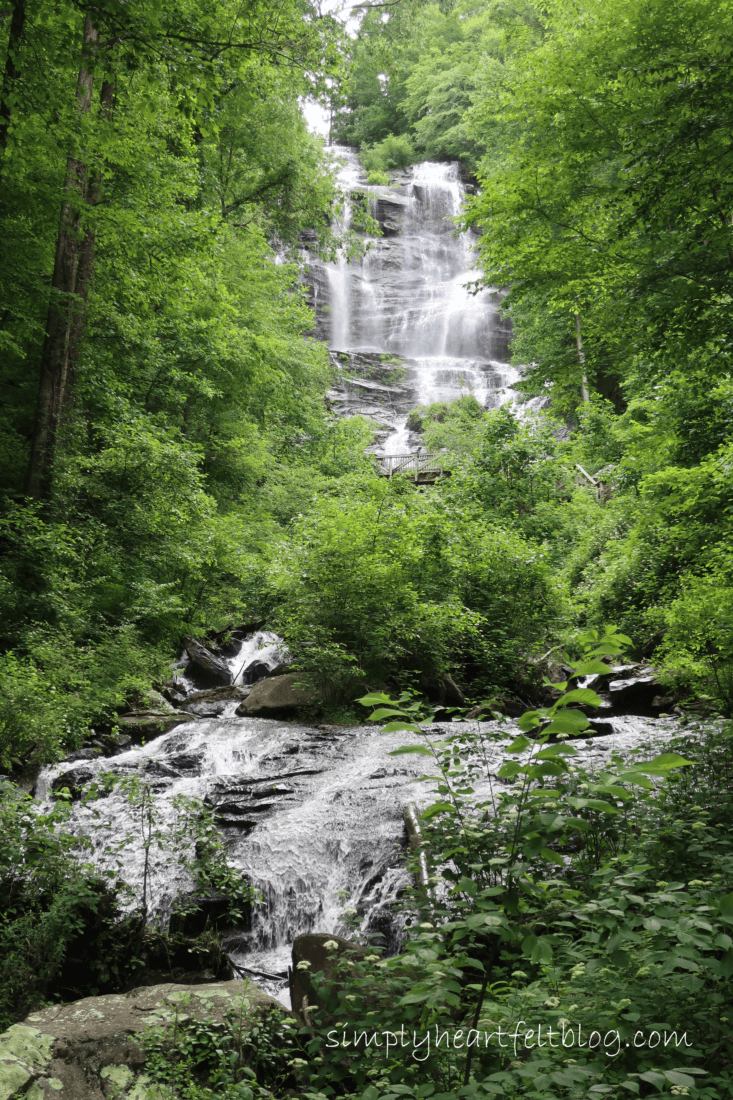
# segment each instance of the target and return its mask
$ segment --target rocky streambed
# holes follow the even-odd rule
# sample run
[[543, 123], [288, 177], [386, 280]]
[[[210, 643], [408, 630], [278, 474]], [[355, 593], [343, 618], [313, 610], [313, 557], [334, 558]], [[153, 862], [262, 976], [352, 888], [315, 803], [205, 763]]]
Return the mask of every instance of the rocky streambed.
[[[432, 799], [431, 784], [420, 779], [435, 772], [430, 757], [389, 755], [412, 737], [365, 726], [346, 727], [237, 716], [238, 700], [229, 699], [219, 717], [194, 717], [144, 744], [134, 746], [114, 756], [65, 761], [41, 772], [35, 793], [40, 800], [51, 797], [54, 789], [67, 788], [74, 798], [71, 814], [72, 828], [90, 838], [91, 857], [100, 870], [115, 870], [131, 886], [130, 906], [139, 905], [144, 875], [147, 905], [161, 922], [168, 919], [177, 897], [192, 892], [192, 879], [172, 847], [177, 817], [176, 796], [197, 797], [212, 806], [231, 862], [243, 871], [260, 896], [247, 927], [229, 936], [222, 945], [238, 968], [287, 1004], [287, 973], [293, 939], [310, 932], [348, 934], [354, 922], [394, 952], [401, 932], [393, 903], [408, 881], [403, 862], [407, 838], [403, 815], [406, 804], [424, 805]], [[675, 717], [655, 719], [627, 715], [604, 718], [605, 734], [574, 742], [582, 764], [602, 769], [612, 750], [656, 752], [680, 730]], [[81, 796], [110, 772], [122, 780], [135, 776], [154, 794], [157, 840], [149, 846], [147, 869], [138, 814], [119, 785], [86, 803]], [[482, 723], [483, 728], [503, 734], [490, 745], [489, 767], [493, 771], [500, 765], [504, 745], [517, 733], [515, 723]], [[438, 738], [456, 730], [455, 724], [430, 727]]]

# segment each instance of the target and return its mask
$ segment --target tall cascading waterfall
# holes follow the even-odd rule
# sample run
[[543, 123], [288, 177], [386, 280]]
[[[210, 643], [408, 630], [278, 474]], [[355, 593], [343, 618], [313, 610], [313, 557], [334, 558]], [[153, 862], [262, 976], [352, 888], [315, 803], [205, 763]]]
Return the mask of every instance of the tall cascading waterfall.
[[[432, 766], [426, 757], [389, 754], [405, 743], [405, 734], [364, 727], [313, 726], [236, 716], [237, 701], [217, 698], [184, 702], [185, 721], [164, 735], [108, 759], [84, 750], [41, 772], [35, 794], [42, 801], [64, 786], [83, 795], [104, 773], [145, 781], [156, 796], [157, 830], [165, 843], [151, 845], [148, 870], [140, 834], [140, 817], [119, 785], [90, 801], [74, 800], [70, 813], [71, 827], [90, 841], [83, 858], [122, 877], [132, 890], [130, 906], [139, 904], [145, 873], [151, 914], [165, 921], [178, 898], [193, 889], [190, 875], [171, 846], [177, 796], [197, 797], [213, 807], [229, 858], [262, 896], [253, 909], [251, 928], [230, 937], [224, 945], [234, 962], [287, 1004], [287, 971], [293, 938], [308, 931], [349, 934], [355, 920], [364, 934], [380, 936], [388, 950], [396, 950], [400, 929], [393, 902], [406, 883], [404, 806], [431, 800], [430, 786], [420, 780]], [[330, 399], [342, 414], [365, 413], [382, 426], [380, 445], [384, 454], [417, 448], [421, 440], [406, 431], [407, 412], [415, 405], [472, 393], [489, 409], [512, 397], [508, 388], [519, 373], [507, 363], [508, 329], [488, 293], [472, 296], [465, 287], [475, 276], [475, 253], [470, 236], [454, 236], [454, 219], [467, 192], [454, 165], [421, 164], [403, 173], [392, 187], [367, 187], [359, 162], [350, 150], [341, 150], [347, 199], [343, 225], [364, 192], [384, 232], [361, 263], [310, 264], [319, 332], [330, 344], [343, 371]], [[670, 719], [657, 719], [651, 729], [643, 719], [616, 716], [607, 722], [611, 736], [573, 743], [586, 767], [601, 766], [610, 748], [630, 752], [645, 738], [666, 741], [678, 731]], [[255, 631], [227, 656], [231, 682], [248, 686], [278, 665], [278, 637]], [[489, 766], [495, 771], [502, 759], [502, 743], [492, 742]], [[190, 693], [196, 686], [183, 669], [176, 676], [178, 687]], [[509, 723], [507, 741], [517, 732]]]
[[[366, 202], [384, 234], [371, 240], [365, 257], [359, 262], [330, 264], [313, 261], [310, 269], [320, 337], [326, 339], [342, 374], [330, 396], [335, 409], [345, 415], [364, 413], [379, 425], [379, 451], [398, 454], [420, 447], [420, 437], [408, 431], [406, 424], [409, 408], [471, 393], [487, 410], [514, 399], [511, 386], [521, 375], [509, 362], [510, 326], [500, 311], [499, 295], [486, 290], [474, 294], [468, 287], [479, 278], [475, 240], [471, 233], [456, 233], [456, 223], [469, 188], [461, 181], [459, 165], [426, 162], [392, 175], [391, 186], [369, 185], [355, 152], [345, 147], [333, 147], [341, 166], [339, 176], [347, 204], [339, 228], [344, 229], [356, 204]], [[397, 373], [390, 364], [397, 364], [404, 369]]]

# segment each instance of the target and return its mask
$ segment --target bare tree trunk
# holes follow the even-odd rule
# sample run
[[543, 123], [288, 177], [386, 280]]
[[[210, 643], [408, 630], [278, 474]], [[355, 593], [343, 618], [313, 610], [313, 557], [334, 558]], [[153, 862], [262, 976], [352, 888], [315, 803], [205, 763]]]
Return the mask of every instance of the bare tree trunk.
[[586, 371], [585, 360], [579, 315], [575, 313], [576, 343], [582, 372], [581, 393], [583, 403], [589, 403], [590, 400], [588, 380]]
[[[25, 492], [39, 499], [46, 494], [55, 451], [59, 418], [67, 387], [70, 336], [82, 243], [79, 232], [80, 208], [87, 189], [87, 168], [82, 160], [70, 156], [67, 161], [65, 189], [68, 196], [62, 204], [45, 338], [41, 360], [41, 373], [34, 435]], [[93, 79], [85, 64], [87, 58], [96, 52], [99, 36], [90, 19], [86, 17], [84, 25], [82, 63], [77, 82], [77, 110], [81, 117], [90, 111]]]
[[[20, 74], [16, 64], [16, 58], [24, 30], [26, 15], [25, 0], [16, 0], [12, 13], [7, 52], [0, 102], [0, 157], [4, 160], [12, 111], [9, 97]], [[0, 166], [0, 182], [2, 182], [2, 170]]]
[[[80, 247], [75, 289], [76, 300], [72, 315], [68, 344], [66, 379], [65, 390], [62, 396], [62, 405], [69, 406], [72, 400], [81, 343], [86, 317], [86, 307], [94, 269], [95, 234], [94, 225], [85, 228]], [[86, 196], [86, 208], [93, 208], [98, 205], [101, 195], [102, 172], [100, 168], [89, 179]], [[103, 81], [100, 97], [102, 115], [107, 119], [111, 116], [114, 88], [114, 84], [109, 81]]]

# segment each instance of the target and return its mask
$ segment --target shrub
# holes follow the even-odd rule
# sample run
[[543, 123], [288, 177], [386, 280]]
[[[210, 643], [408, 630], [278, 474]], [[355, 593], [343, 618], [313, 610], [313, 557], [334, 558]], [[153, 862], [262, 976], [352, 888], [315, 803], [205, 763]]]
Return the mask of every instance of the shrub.
[[390, 169], [403, 169], [416, 161], [416, 153], [411, 140], [408, 135], [394, 135], [390, 134], [380, 142], [364, 146], [361, 153], [361, 159], [368, 172], [377, 172], [382, 173]]

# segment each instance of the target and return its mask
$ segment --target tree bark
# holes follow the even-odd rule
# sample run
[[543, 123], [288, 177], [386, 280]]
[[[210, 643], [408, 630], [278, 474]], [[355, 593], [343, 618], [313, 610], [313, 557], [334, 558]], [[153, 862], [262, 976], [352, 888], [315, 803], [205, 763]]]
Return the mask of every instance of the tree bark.
[[[75, 301], [69, 334], [65, 388], [61, 404], [66, 407], [71, 405], [82, 338], [86, 317], [86, 307], [94, 269], [95, 234], [94, 225], [85, 228], [80, 247], [75, 289]], [[91, 209], [98, 205], [101, 195], [102, 174], [100, 169], [91, 176], [88, 183], [86, 197], [86, 207]], [[108, 119], [111, 115], [114, 89], [114, 83], [104, 80], [100, 94], [101, 112], [104, 118]]]
[[585, 363], [586, 363], [583, 345], [579, 315], [575, 313], [576, 342], [582, 374], [581, 389], [581, 394], [583, 403], [589, 403], [590, 399], [588, 381]]
[[9, 98], [20, 75], [16, 62], [17, 54], [24, 31], [26, 16], [25, 0], [16, 0], [12, 13], [0, 105], [0, 180], [1, 184], [3, 176], [2, 166], [4, 161], [10, 124], [12, 115], [12, 109]]
[[[74, 313], [77, 279], [82, 248], [82, 241], [79, 230], [80, 210], [87, 188], [87, 167], [81, 159], [68, 157], [64, 190], [68, 196], [62, 204], [44, 345], [41, 358], [41, 371], [35, 427], [25, 491], [32, 497], [41, 498], [47, 494], [56, 444], [60, 414], [67, 391], [70, 337]], [[82, 64], [77, 81], [77, 110], [81, 118], [90, 111], [93, 78], [85, 63], [88, 57], [96, 52], [99, 35], [88, 16], [84, 25], [82, 55]]]

